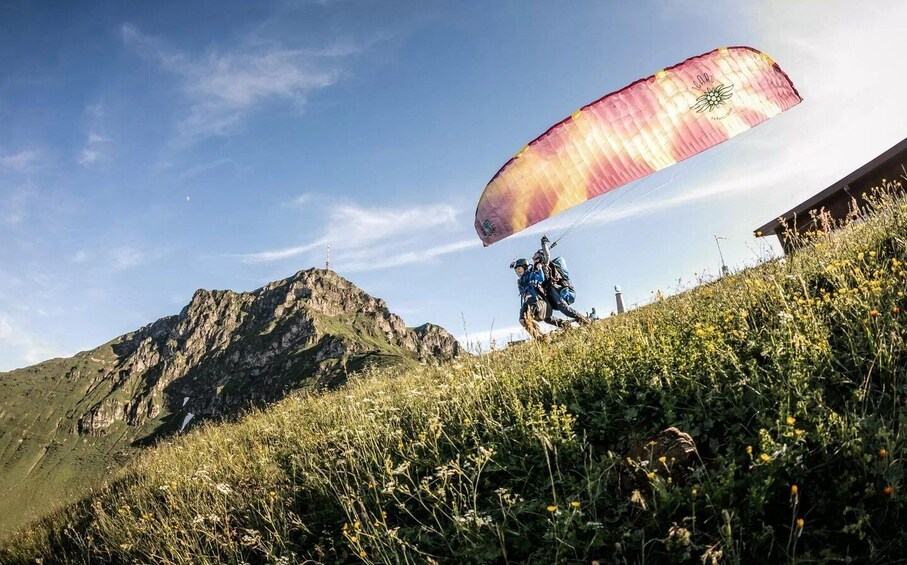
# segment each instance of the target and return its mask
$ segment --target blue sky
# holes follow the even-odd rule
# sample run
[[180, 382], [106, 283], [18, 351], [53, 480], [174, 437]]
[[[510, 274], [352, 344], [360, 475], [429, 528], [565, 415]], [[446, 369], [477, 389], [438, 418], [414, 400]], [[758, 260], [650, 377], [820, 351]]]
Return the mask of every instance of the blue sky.
[[805, 99], [800, 106], [717, 148], [613, 194], [558, 248], [569, 260], [581, 310], [612, 311], [614, 284], [622, 285], [627, 303], [645, 303], [656, 289], [668, 293], [719, 271], [716, 233], [728, 264], [737, 269], [779, 252], [776, 243], [754, 239], [750, 232], [907, 136], [907, 115], [900, 110], [905, 84], [898, 66], [907, 53], [901, 29], [907, 9], [901, 2], [727, 2], [437, 2], [295, 1], [270, 2], [43, 3], [3, 2], [0, 12], [0, 371], [87, 349], [183, 308], [196, 288], [248, 290], [323, 263], [330, 242], [335, 271], [382, 299], [411, 326], [431, 321], [473, 341], [517, 335], [515, 281], [507, 266], [515, 257], [531, 255], [542, 232], [557, 236], [572, 220], [560, 217], [485, 249], [472, 229], [475, 205], [488, 179], [522, 146], [579, 107], [669, 65], [720, 46], [751, 45], [771, 55], [791, 77]]

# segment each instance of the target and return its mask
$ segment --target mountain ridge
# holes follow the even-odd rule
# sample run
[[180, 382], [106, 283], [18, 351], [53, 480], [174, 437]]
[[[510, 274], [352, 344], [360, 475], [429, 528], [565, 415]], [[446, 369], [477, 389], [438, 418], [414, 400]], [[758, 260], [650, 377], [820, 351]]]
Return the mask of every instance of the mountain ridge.
[[372, 297], [331, 270], [308, 269], [248, 292], [199, 289], [179, 314], [164, 317], [88, 351], [0, 374], [0, 496], [17, 503], [0, 517], [0, 527], [14, 527], [41, 514], [58, 500], [55, 491], [76, 495], [113, 468], [122, 465], [139, 448], [204, 421], [237, 417], [252, 407], [269, 405], [295, 390], [324, 390], [340, 386], [350, 374], [370, 367], [438, 362], [463, 353], [454, 337], [433, 323], [409, 329], [380, 299]]

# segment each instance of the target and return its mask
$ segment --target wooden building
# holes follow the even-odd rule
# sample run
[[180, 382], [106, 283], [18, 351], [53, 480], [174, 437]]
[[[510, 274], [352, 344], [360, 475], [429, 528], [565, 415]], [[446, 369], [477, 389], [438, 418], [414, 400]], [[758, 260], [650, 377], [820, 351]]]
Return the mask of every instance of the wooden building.
[[866, 203], [864, 196], [874, 188], [881, 186], [884, 178], [890, 184], [894, 181], [900, 182], [902, 189], [907, 188], [907, 138], [847, 176], [777, 218], [754, 230], [757, 236], [777, 236], [787, 254], [793, 248], [789, 237], [791, 232], [800, 234], [837, 225], [850, 214], [859, 214]]

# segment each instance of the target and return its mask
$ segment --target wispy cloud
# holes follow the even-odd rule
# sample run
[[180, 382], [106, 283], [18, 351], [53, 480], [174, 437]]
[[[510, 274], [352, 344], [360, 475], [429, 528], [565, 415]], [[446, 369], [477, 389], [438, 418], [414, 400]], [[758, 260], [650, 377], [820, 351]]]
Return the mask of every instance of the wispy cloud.
[[319, 247], [321, 247], [327, 244], [327, 240], [322, 239], [304, 245], [263, 251], [245, 254], [232, 254], [229, 256], [238, 258], [247, 263], [259, 263], [270, 262], [298, 256]]
[[111, 250], [109, 253], [109, 266], [115, 270], [125, 270], [142, 264], [145, 259], [145, 254], [140, 250], [132, 247], [122, 246]]
[[142, 56], [159, 64], [161, 68], [180, 77], [185, 92], [190, 101], [188, 114], [179, 125], [180, 134], [188, 141], [214, 135], [224, 135], [233, 131], [259, 104], [276, 99], [290, 103], [297, 110], [302, 110], [312, 92], [325, 88], [337, 82], [343, 73], [336, 63], [326, 62], [357, 53], [358, 49], [351, 45], [334, 45], [321, 50], [289, 49], [262, 43], [247, 45], [225, 52], [213, 48], [200, 57], [172, 51], [161, 39], [142, 33], [136, 26], [126, 23], [121, 28], [121, 37], [125, 45]]
[[178, 180], [185, 180], [190, 179], [216, 169], [224, 167], [231, 167], [238, 170], [241, 167], [232, 159], [227, 158], [217, 159], [217, 160], [188, 168], [177, 175]]
[[316, 197], [316, 195], [312, 193], [304, 193], [290, 201], [284, 203], [283, 206], [290, 207], [301, 207], [311, 203]]
[[4, 200], [0, 200], [0, 224], [8, 226], [16, 226], [22, 223], [26, 215], [28, 207], [28, 202], [35, 196], [36, 190], [30, 186], [24, 186], [12, 191], [10, 195]]
[[481, 242], [476, 238], [464, 240], [444, 244], [421, 250], [400, 252], [374, 256], [367, 260], [356, 260], [345, 262], [343, 255], [337, 258], [345, 272], [354, 272], [367, 270], [391, 268], [409, 264], [426, 262], [442, 256], [472, 248], [481, 248]]
[[4, 312], [0, 312], [0, 349], [9, 350], [18, 361], [19, 366], [25, 366], [37, 363], [59, 353], [48, 344], [19, 326], [14, 319]]
[[452, 253], [478, 245], [478, 240], [466, 240], [439, 244], [425, 249], [424, 234], [429, 230], [452, 230], [456, 228], [458, 211], [450, 205], [417, 206], [398, 208], [367, 208], [344, 203], [328, 211], [324, 234], [311, 242], [298, 246], [268, 250], [253, 253], [230, 255], [248, 263], [270, 262], [295, 257], [330, 244], [335, 253], [336, 268], [349, 272], [367, 269], [379, 269], [432, 260], [442, 255]]
[[19, 172], [25, 172], [33, 169], [39, 164], [41, 156], [41, 152], [33, 148], [28, 150], [24, 150], [14, 154], [4, 155], [0, 156], [0, 170]]
[[103, 149], [111, 140], [111, 138], [100, 132], [105, 114], [104, 107], [102, 103], [98, 103], [85, 106], [85, 114], [90, 122], [89, 131], [86, 136], [86, 141], [77, 158], [78, 164], [84, 167], [89, 168], [98, 164], [106, 159], [106, 156]]

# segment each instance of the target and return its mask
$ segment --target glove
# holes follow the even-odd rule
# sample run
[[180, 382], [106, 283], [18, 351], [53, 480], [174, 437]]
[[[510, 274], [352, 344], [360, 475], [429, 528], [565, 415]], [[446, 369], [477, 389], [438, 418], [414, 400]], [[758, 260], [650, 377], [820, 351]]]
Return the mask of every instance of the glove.
[[550, 240], [548, 239], [547, 235], [543, 235], [541, 239], [541, 243], [543, 246], [549, 243]]

